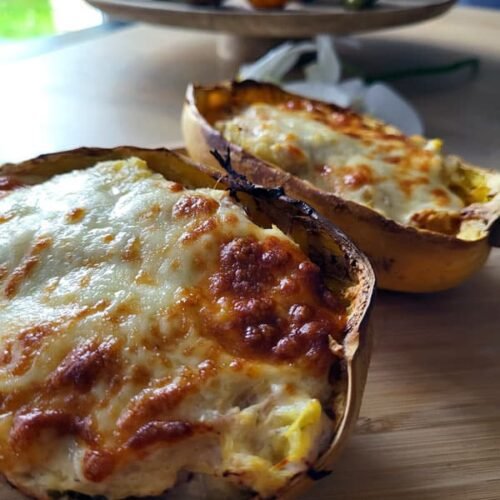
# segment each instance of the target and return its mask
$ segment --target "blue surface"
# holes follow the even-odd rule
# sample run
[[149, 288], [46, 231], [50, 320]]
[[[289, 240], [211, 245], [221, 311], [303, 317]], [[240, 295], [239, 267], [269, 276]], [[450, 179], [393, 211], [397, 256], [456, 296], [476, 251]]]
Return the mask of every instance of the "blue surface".
[[478, 6], [483, 7], [496, 8], [500, 8], [500, 0], [461, 0], [459, 3], [463, 5]]

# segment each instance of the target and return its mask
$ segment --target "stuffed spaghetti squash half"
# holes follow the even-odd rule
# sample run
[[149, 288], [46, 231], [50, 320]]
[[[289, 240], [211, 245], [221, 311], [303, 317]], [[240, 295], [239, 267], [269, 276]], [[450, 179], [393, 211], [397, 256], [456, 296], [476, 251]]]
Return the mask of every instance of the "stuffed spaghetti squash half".
[[83, 498], [116, 499], [158, 496], [168, 492], [166, 498], [268, 498], [286, 495], [312, 478], [337, 455], [357, 417], [371, 350], [366, 328], [374, 281], [370, 265], [344, 235], [303, 203], [292, 201], [276, 190], [263, 189], [194, 164], [169, 151], [124, 147], [113, 149], [83, 149], [43, 156], [23, 163], [0, 167], [0, 473], [16, 488], [33, 498]]
[[416, 292], [438, 291], [457, 285], [483, 265], [492, 245], [500, 246], [500, 173], [468, 165], [459, 159], [441, 154], [441, 141], [405, 136], [395, 128], [372, 118], [336, 106], [290, 94], [273, 85], [246, 81], [209, 87], [192, 86], [188, 88], [183, 117], [183, 132], [188, 153], [197, 161], [211, 162], [210, 149], [230, 149], [234, 168], [255, 183], [271, 187], [282, 186], [289, 196], [305, 201], [341, 228], [367, 255], [375, 269], [378, 287], [394, 290]]

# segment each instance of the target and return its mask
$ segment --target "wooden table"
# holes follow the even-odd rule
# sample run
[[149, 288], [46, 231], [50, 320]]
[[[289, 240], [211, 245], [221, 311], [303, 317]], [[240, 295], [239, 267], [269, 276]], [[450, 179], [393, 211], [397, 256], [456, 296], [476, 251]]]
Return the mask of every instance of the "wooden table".
[[[376, 344], [358, 429], [332, 475], [319, 483], [305, 498], [324, 500], [424, 500], [428, 499], [499, 500], [500, 490], [500, 253], [497, 249], [481, 272], [457, 289], [441, 294], [415, 296], [380, 292], [374, 314]], [[125, 143], [155, 147], [181, 141], [178, 122], [185, 85], [192, 80], [210, 82], [231, 75], [231, 65], [215, 59], [216, 35], [135, 26], [22, 62], [0, 67], [0, 161], [16, 161], [46, 152], [84, 145], [110, 146]], [[500, 12], [456, 8], [450, 15], [423, 25], [360, 38], [365, 46], [363, 56], [345, 55], [363, 66], [387, 69], [446, 62], [472, 55], [481, 57], [480, 75], [410, 79], [397, 84], [421, 112], [429, 135], [444, 138], [449, 150], [460, 154], [473, 163], [500, 167]]]

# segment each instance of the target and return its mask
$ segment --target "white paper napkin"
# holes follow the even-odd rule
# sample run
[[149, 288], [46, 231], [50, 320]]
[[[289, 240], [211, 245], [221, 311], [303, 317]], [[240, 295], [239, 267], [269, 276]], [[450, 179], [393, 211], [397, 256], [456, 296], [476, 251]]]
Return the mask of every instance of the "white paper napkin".
[[[342, 65], [336, 51], [334, 38], [327, 35], [319, 35], [312, 41], [294, 43], [287, 42], [274, 48], [254, 63], [242, 66], [239, 72], [239, 79], [250, 79], [275, 83], [294, 93], [330, 102], [343, 107], [351, 107], [360, 112], [370, 114], [390, 124], [394, 125], [408, 135], [418, 134], [422, 135], [424, 131], [422, 121], [416, 109], [391, 87], [384, 83], [366, 84], [360, 77], [341, 81]], [[316, 60], [304, 68], [304, 79], [295, 81], [286, 81], [285, 77], [296, 64], [301, 54], [316, 54]]]

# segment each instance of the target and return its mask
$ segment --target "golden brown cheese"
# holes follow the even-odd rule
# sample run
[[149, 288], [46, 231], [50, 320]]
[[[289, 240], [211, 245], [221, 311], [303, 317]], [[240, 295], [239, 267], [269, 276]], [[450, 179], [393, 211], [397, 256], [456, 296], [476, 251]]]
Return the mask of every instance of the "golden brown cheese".
[[[403, 136], [398, 130], [364, 116], [354, 114], [340, 109], [336, 112], [329, 107], [311, 103], [304, 100], [275, 105], [256, 103], [239, 110], [232, 116], [218, 121], [215, 125], [228, 140], [241, 146], [255, 156], [279, 166], [321, 189], [366, 206], [395, 221], [441, 232], [456, 233], [459, 225], [453, 223], [453, 214], [458, 214], [465, 204], [463, 200], [449, 188], [452, 164], [446, 165], [439, 151], [439, 141], [425, 141], [420, 138]], [[434, 218], [423, 214], [441, 214]]]
[[188, 190], [151, 172], [141, 159], [101, 163], [90, 169], [59, 175], [39, 185], [5, 190], [0, 206], [0, 470], [11, 482], [41, 497], [51, 491], [74, 491], [113, 498], [159, 494], [179, 482], [186, 473], [212, 477], [267, 496], [275, 492], [297, 473], [305, 470], [327, 443], [337, 422], [325, 408], [331, 407], [332, 390], [328, 378], [329, 367], [335, 362], [328, 343], [340, 339], [346, 320], [345, 306], [324, 287], [319, 270], [296, 245], [276, 228], [263, 229], [252, 223], [227, 192], [207, 189]]

